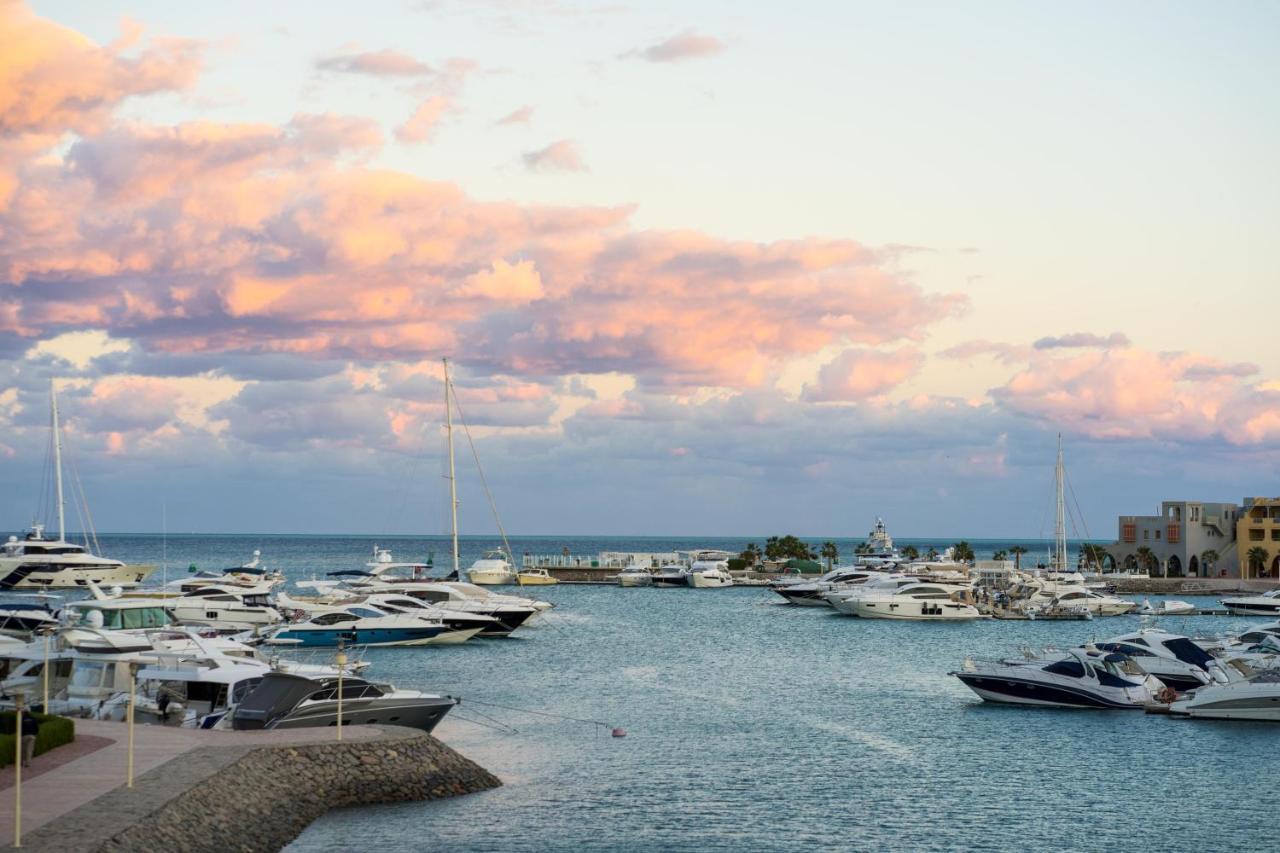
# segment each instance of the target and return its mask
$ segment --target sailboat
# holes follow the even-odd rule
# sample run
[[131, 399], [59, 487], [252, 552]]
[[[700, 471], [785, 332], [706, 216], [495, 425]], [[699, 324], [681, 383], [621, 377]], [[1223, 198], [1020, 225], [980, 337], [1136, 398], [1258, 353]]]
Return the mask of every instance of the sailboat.
[[44, 524], [36, 522], [22, 538], [11, 536], [0, 547], [0, 590], [24, 589], [75, 588], [94, 582], [107, 586], [133, 587], [144, 581], [157, 568], [152, 565], [127, 565], [121, 561], [98, 556], [83, 546], [66, 541], [65, 507], [62, 460], [62, 442], [56, 388], [50, 381], [51, 419], [56, 511], [58, 534], [56, 539], [46, 538]]
[[[559, 582], [544, 569], [528, 569], [518, 572], [512, 564], [511, 551], [492, 496], [488, 489], [474, 444], [470, 442], [469, 430], [467, 436], [475, 458], [479, 474], [503, 543], [503, 548], [488, 551], [472, 564], [467, 573], [470, 582], [477, 585], [505, 585], [517, 583], [521, 585], [550, 585]], [[460, 577], [457, 508], [456, 473], [453, 434], [453, 413], [456, 403], [456, 392], [450, 379], [448, 359], [444, 359], [445, 404], [452, 535], [452, 555], [454, 576]], [[461, 421], [462, 414], [459, 408], [458, 413]], [[463, 420], [464, 431], [467, 426]]]

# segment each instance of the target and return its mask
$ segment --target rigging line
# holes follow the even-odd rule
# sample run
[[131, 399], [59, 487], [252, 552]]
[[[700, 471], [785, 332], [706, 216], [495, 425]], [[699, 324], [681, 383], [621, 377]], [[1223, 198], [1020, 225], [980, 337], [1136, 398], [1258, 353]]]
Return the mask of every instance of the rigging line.
[[511, 561], [514, 569], [514, 555], [511, 550], [506, 534], [499, 517], [495, 501], [488, 486], [468, 424], [457, 398], [456, 387], [450, 378], [448, 382], [452, 396], [452, 400], [475, 460], [479, 477], [508, 557]]
[[610, 728], [612, 724], [596, 720], [578, 718], [547, 712], [510, 706], [497, 703], [468, 699], [466, 704], [471, 705], [476, 704], [524, 713], [565, 720]]
[[467, 710], [472, 713], [476, 714], [494, 724], [515, 733], [519, 733], [517, 729], [509, 724], [477, 709], [471, 708], [469, 699], [467, 705]]
[[476, 720], [470, 719], [456, 710], [450, 714], [450, 719], [455, 719], [505, 734], [520, 734], [519, 730], [512, 727], [503, 725], [502, 727], [492, 725]]
[[79, 494], [80, 503], [87, 521], [85, 536], [87, 545], [90, 536], [92, 538], [94, 553], [100, 555], [102, 552], [87, 499], [84, 492], [82, 482], [79, 474], [78, 465], [73, 457], [71, 461], [72, 472], [75, 484]]

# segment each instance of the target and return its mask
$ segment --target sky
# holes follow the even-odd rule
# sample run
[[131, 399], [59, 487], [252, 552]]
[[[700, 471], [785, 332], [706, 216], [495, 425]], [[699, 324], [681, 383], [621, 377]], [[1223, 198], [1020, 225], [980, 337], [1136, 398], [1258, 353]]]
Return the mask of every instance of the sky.
[[[0, 467], [0, 525], [15, 532], [43, 517], [50, 380], [58, 382], [69, 466], [100, 531], [444, 533], [442, 357], [451, 359], [459, 404], [507, 531], [534, 534], [861, 536], [882, 515], [897, 536], [1032, 537], [1051, 533], [1055, 439], [1061, 432], [1082, 535], [1113, 537], [1117, 515], [1151, 512], [1161, 499], [1230, 500], [1280, 493], [1280, 253], [1279, 8], [1273, 4], [576, 2], [572, 0], [412, 0], [343, 4], [0, 2]], [[495, 531], [466, 436], [458, 436], [461, 529], [478, 535]]]

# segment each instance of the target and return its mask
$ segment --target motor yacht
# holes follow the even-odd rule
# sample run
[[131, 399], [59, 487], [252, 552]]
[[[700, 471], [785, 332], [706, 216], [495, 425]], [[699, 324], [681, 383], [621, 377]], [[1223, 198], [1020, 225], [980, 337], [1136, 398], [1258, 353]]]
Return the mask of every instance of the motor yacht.
[[856, 602], [864, 596], [877, 596], [890, 594], [901, 588], [918, 584], [922, 581], [918, 577], [900, 574], [889, 574], [878, 572], [873, 572], [859, 581], [839, 584], [822, 594], [823, 601], [839, 613], [850, 616], [857, 616]]
[[121, 561], [92, 554], [83, 546], [60, 539], [45, 538], [43, 525], [37, 524], [21, 539], [12, 535], [0, 548], [0, 590], [77, 588], [91, 582], [124, 587], [136, 586], [154, 572], [156, 567], [149, 565], [127, 565]]
[[1167, 706], [1170, 714], [1195, 718], [1239, 720], [1280, 721], [1280, 668], [1256, 669], [1241, 660], [1233, 660], [1216, 670], [1214, 682], [1197, 689], [1188, 696], [1175, 700]]
[[297, 622], [317, 614], [341, 609], [354, 604], [367, 604], [385, 613], [401, 613], [442, 623], [452, 631], [475, 629], [477, 634], [501, 626], [496, 618], [484, 614], [440, 607], [409, 595], [398, 593], [380, 593], [354, 594], [348, 590], [336, 589], [330, 582], [300, 582], [324, 590], [321, 595], [296, 597], [284, 592], [277, 593], [277, 604]]
[[491, 550], [483, 554], [481, 558], [477, 559], [467, 571], [467, 575], [471, 583], [479, 585], [505, 585], [518, 583], [518, 574], [504, 551], [500, 550]]
[[299, 622], [285, 624], [271, 630], [265, 642], [295, 644], [306, 647], [315, 646], [338, 646], [341, 642], [354, 645], [385, 646], [447, 644], [464, 642], [479, 632], [478, 628], [461, 631], [452, 631], [442, 623], [403, 614], [390, 614], [363, 604], [349, 606], [312, 616]]
[[1280, 615], [1280, 589], [1274, 589], [1258, 595], [1226, 598], [1219, 601], [1232, 615], [1263, 616], [1273, 616]]
[[678, 564], [668, 564], [662, 566], [651, 575], [651, 585], [655, 587], [664, 587], [668, 588], [677, 587], [683, 588], [688, 586], [688, 576], [685, 566]]
[[1054, 661], [1030, 660], [1023, 662], [966, 660], [959, 671], [950, 672], [986, 702], [1075, 708], [1142, 709], [1163, 686], [1159, 680], [1143, 671], [1124, 655], [1109, 652], [1091, 658], [1083, 650], [1077, 649]]
[[[231, 728], [238, 730], [279, 729], [335, 725], [338, 719], [339, 682], [337, 678], [308, 678], [282, 673], [269, 673], [227, 716]], [[386, 724], [410, 727], [430, 732], [459, 701], [453, 697], [400, 689], [388, 684], [373, 683], [360, 678], [345, 678], [341, 685], [341, 717], [343, 725], [361, 725]]]
[[945, 621], [966, 621], [981, 618], [982, 614], [973, 605], [956, 600], [957, 588], [926, 582], [911, 583], [889, 592], [863, 594], [850, 599], [855, 614], [862, 618]]
[[856, 566], [833, 569], [811, 582], [776, 583], [770, 587], [790, 604], [816, 607], [829, 606], [831, 602], [825, 597], [828, 593], [851, 588], [864, 584], [869, 580], [885, 576], [885, 572]]
[[855, 559], [856, 565], [884, 570], [896, 566], [904, 561], [903, 556], [894, 545], [893, 538], [888, 534], [883, 518], [877, 517], [873, 528], [865, 541], [858, 549]]
[[1129, 600], [1108, 595], [1091, 590], [1082, 585], [1071, 585], [1064, 588], [1057, 585], [1052, 585], [1033, 595], [1027, 603], [1027, 607], [1084, 607], [1094, 616], [1115, 616], [1128, 614], [1138, 607], [1137, 603]]
[[252, 628], [273, 625], [282, 621], [282, 616], [264, 592], [247, 592], [230, 584], [199, 587], [180, 597], [158, 599], [169, 611], [177, 622], [188, 625], [203, 625], [221, 628]]
[[628, 566], [616, 576], [617, 584], [622, 587], [645, 587], [653, 585], [653, 575], [647, 567], [634, 564]]
[[41, 594], [18, 594], [9, 596], [7, 601], [0, 602], [0, 635], [25, 639], [37, 632], [57, 628], [60, 623], [49, 602], [57, 597]]
[[266, 594], [276, 587], [285, 582], [285, 576], [280, 571], [270, 571], [261, 566], [261, 551], [254, 550], [250, 561], [241, 565], [220, 570], [193, 570], [190, 575], [170, 581], [166, 588], [189, 592], [204, 586], [223, 586], [232, 585], [256, 594]]
[[1127, 655], [1140, 668], [1176, 691], [1193, 690], [1211, 681], [1210, 669], [1214, 658], [1189, 638], [1154, 628], [1147, 628], [1132, 633], [1121, 635], [1093, 644], [1097, 649]]
[[546, 568], [523, 568], [517, 574], [517, 583], [521, 586], [538, 586], [555, 585], [559, 583], [559, 580], [550, 574]]
[[1141, 606], [1136, 611], [1139, 615], [1150, 616], [1193, 615], [1197, 609], [1194, 605], [1188, 602], [1179, 600], [1163, 600], [1157, 605], [1152, 605], [1149, 599], [1144, 599]]
[[699, 589], [728, 587], [733, 586], [734, 581], [728, 570], [728, 562], [714, 555], [697, 554], [686, 572], [688, 587]]

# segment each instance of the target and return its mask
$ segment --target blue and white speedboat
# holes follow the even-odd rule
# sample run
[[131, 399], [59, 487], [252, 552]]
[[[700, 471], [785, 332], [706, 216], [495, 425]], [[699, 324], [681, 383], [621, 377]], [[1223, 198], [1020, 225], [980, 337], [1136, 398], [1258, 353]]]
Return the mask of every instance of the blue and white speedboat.
[[301, 621], [281, 626], [272, 632], [267, 642], [305, 646], [336, 646], [340, 643], [352, 645], [382, 646], [439, 644], [463, 642], [480, 631], [479, 627], [456, 631], [440, 622], [402, 614], [389, 614], [368, 606], [354, 605], [317, 614]]
[[961, 669], [950, 674], [958, 678], [986, 702], [1071, 708], [1142, 709], [1164, 686], [1159, 680], [1138, 668], [1128, 656], [1112, 652], [1091, 654], [1082, 649], [1074, 649], [1056, 659], [1031, 658], [1027, 660], [981, 661], [967, 659]]

